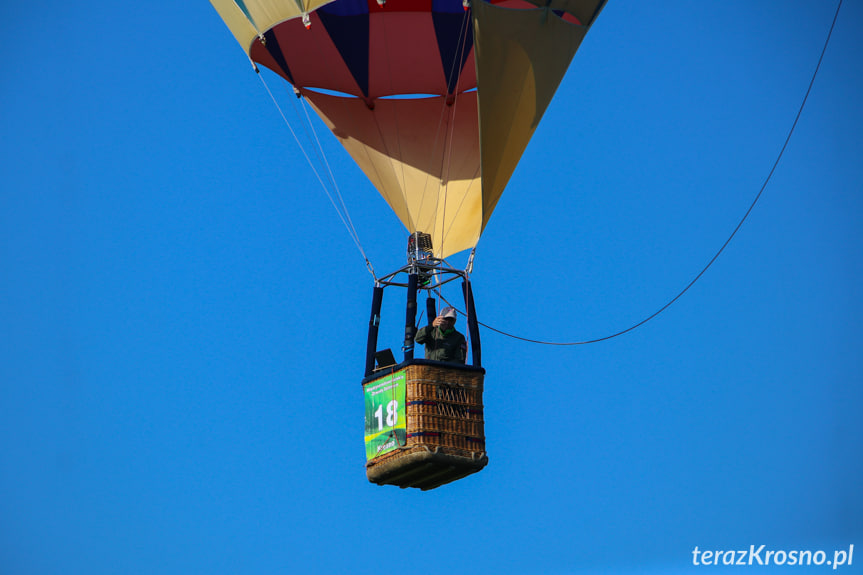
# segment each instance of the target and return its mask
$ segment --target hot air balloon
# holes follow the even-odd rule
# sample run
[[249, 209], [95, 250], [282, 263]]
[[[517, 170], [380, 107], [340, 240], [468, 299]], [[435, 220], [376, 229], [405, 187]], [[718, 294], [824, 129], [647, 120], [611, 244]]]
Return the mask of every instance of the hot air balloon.
[[[603, 0], [252, 0], [210, 0], [253, 63], [267, 67], [290, 83], [328, 126], [410, 233], [406, 266], [375, 280], [365, 367], [367, 477], [374, 483], [430, 489], [481, 470], [486, 464], [482, 398], [484, 371], [481, 365], [479, 333], [469, 276], [473, 257], [464, 271], [450, 267], [445, 258], [461, 251], [474, 249], [520, 158], [585, 35], [603, 7]], [[413, 357], [418, 291], [431, 291], [460, 278], [471, 344], [472, 365], [453, 365]], [[375, 361], [393, 354], [376, 352], [383, 288], [396, 285], [408, 290], [403, 362]], [[435, 299], [427, 298], [428, 319], [435, 318]]]

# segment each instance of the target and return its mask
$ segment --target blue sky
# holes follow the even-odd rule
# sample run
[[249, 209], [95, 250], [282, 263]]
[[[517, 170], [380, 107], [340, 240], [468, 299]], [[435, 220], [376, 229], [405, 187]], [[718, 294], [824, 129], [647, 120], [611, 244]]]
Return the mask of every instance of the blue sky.
[[[636, 330], [600, 343], [566, 347], [529, 344], [483, 330], [488, 467], [477, 475], [427, 493], [374, 486], [365, 481], [361, 385], [372, 278], [248, 61], [209, 3], [76, 5], [49, 1], [2, 4], [0, 92], [0, 572], [7, 574], [373, 573], [415, 570], [420, 573], [683, 573], [748, 571], [692, 565], [692, 549], [840, 549], [855, 544], [858, 555], [844, 573], [863, 572], [863, 334], [863, 227], [862, 1], [846, 0], [806, 107], [776, 172], [742, 229], [704, 276], [674, 305]], [[588, 35], [480, 241], [473, 277], [480, 321], [522, 337], [563, 342], [591, 340], [624, 330], [661, 308], [697, 275], [732, 232], [770, 172], [806, 91], [837, 7], [833, 1], [631, 2], [612, 0]], [[406, 233], [331, 136], [319, 130], [361, 241], [379, 274], [402, 265]], [[382, 343], [397, 349], [403, 316], [402, 295], [388, 293]], [[831, 567], [785, 567], [755, 570], [823, 573]], [[284, 87], [270, 74], [266, 82], [286, 102]]]

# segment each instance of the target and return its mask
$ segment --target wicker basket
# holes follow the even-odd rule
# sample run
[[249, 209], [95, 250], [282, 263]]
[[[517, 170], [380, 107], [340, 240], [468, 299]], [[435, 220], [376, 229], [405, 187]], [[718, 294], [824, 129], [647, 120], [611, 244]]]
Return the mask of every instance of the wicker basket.
[[[485, 445], [482, 395], [484, 369], [422, 360], [413, 360], [395, 367], [394, 372], [404, 370], [406, 377], [406, 442], [394, 450], [371, 459], [366, 466], [368, 481], [381, 485], [387, 484], [424, 489], [432, 489], [481, 470], [488, 462]], [[375, 375], [363, 381], [364, 387], [393, 371]]]

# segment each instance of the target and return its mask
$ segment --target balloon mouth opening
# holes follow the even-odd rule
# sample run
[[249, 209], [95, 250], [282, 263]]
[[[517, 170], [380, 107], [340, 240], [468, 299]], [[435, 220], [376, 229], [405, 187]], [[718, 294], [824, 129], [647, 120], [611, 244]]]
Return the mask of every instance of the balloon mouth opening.
[[[425, 93], [415, 93], [393, 94], [380, 96], [373, 99], [388, 100], [417, 100], [438, 98], [445, 97], [448, 102], [456, 99], [462, 95], [477, 92], [477, 87], [472, 88], [454, 93], [443, 94]], [[301, 91], [313, 92], [336, 97], [352, 99], [367, 99], [350, 93], [314, 86], [304, 86], [295, 89]]]

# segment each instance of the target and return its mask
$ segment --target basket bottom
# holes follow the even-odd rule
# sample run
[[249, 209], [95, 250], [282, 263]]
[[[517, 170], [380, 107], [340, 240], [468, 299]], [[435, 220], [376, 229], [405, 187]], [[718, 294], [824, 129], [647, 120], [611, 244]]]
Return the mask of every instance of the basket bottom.
[[429, 490], [454, 481], [481, 470], [488, 462], [488, 457], [484, 452], [467, 455], [457, 455], [439, 450], [433, 451], [423, 447], [408, 451], [367, 467], [367, 476], [370, 482], [380, 485], [394, 485], [404, 488], [410, 487]]

